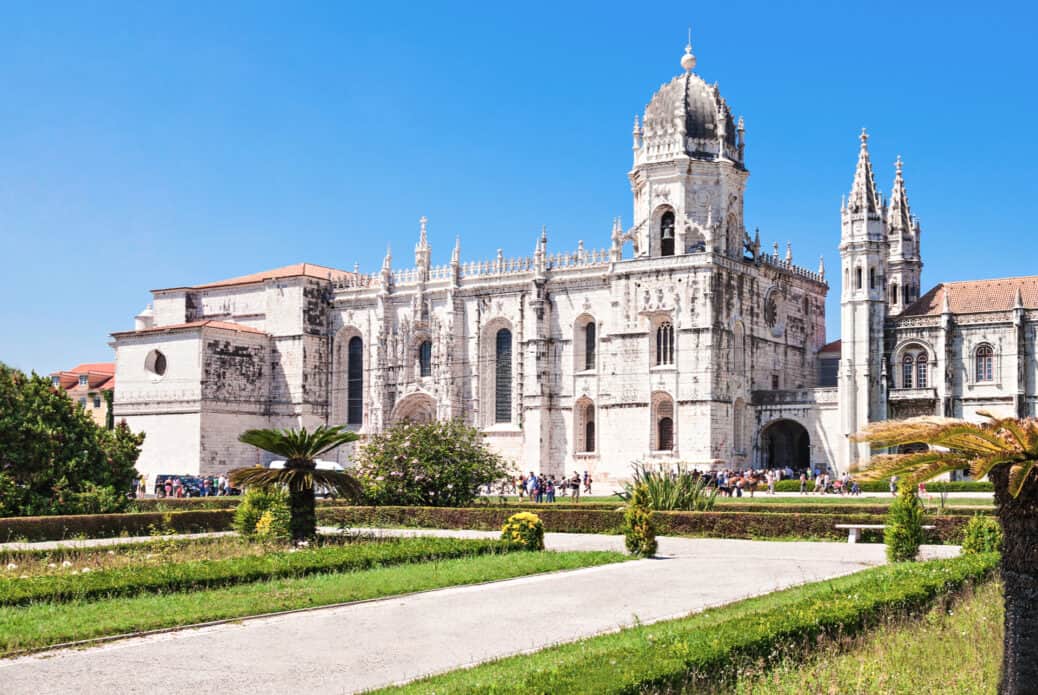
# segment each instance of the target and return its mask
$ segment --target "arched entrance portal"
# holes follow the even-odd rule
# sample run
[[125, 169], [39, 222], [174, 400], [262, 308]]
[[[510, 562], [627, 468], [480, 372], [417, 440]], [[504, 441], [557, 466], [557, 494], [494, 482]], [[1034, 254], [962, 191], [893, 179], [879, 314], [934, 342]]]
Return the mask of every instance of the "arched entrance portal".
[[425, 393], [415, 393], [406, 397], [395, 406], [391, 418], [392, 423], [407, 422], [417, 424], [422, 424], [434, 421], [436, 417], [436, 401]]
[[810, 439], [807, 430], [800, 424], [792, 420], [777, 420], [763, 429], [760, 436], [761, 463], [763, 468], [791, 468], [796, 471], [810, 468]]

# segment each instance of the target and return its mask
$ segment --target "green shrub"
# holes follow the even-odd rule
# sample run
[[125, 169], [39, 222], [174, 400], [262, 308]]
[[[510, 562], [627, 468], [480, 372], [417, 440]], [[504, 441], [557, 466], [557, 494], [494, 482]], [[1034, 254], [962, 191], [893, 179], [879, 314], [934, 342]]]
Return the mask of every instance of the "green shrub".
[[718, 491], [716, 487], [709, 487], [705, 478], [679, 464], [676, 472], [662, 465], [655, 466], [636, 461], [633, 465], [632, 481], [624, 484], [624, 491], [616, 493], [623, 501], [630, 501], [636, 487], [644, 486], [649, 509], [657, 511], [707, 511], [714, 507]]
[[257, 538], [268, 541], [287, 541], [291, 539], [291, 516], [287, 506], [275, 505], [263, 512], [255, 526], [255, 533]]
[[520, 512], [510, 516], [502, 528], [501, 540], [510, 545], [526, 550], [544, 550], [544, 525], [536, 514], [528, 512]]
[[[756, 539], [787, 538], [830, 540], [846, 540], [846, 531], [834, 528], [836, 524], [863, 524], [884, 525], [886, 515], [852, 513], [838, 514], [764, 513], [715, 511], [711, 512], [652, 512], [658, 535], [678, 535], [702, 537]], [[334, 526], [365, 527], [372, 526], [465, 529], [499, 531], [509, 516], [524, 509], [520, 507], [475, 507], [467, 508], [318, 506], [318, 517], [321, 523]], [[623, 534], [624, 511], [600, 509], [557, 509], [538, 506], [537, 513], [547, 532]], [[967, 518], [963, 516], [929, 516], [926, 521], [936, 528], [926, 532], [929, 543], [959, 543]], [[865, 541], [882, 541], [882, 532], [866, 532], [861, 535]]]
[[[987, 481], [936, 481], [926, 483], [927, 492], [993, 492], [993, 483]], [[860, 482], [859, 485], [862, 492], [877, 493], [889, 493], [889, 481], [871, 481], [869, 482]], [[776, 492], [799, 492], [799, 479], [787, 479], [776, 482]]]
[[233, 517], [233, 510], [201, 510], [197, 511], [78, 515], [32, 516], [0, 518], [0, 542], [59, 540], [76, 537], [97, 538], [119, 536], [146, 536], [156, 532], [183, 533], [198, 533], [230, 530]]
[[916, 560], [923, 538], [923, 518], [925, 511], [912, 485], [902, 481], [898, 491], [898, 497], [891, 506], [884, 535], [887, 551], [887, 557], [890, 562], [903, 562]]
[[508, 475], [504, 460], [487, 446], [484, 436], [480, 431], [459, 421], [437, 421], [423, 424], [401, 423], [371, 437], [359, 454], [356, 475], [364, 488], [366, 501], [378, 505], [461, 506], [472, 503], [483, 486], [500, 481]]
[[[250, 538], [258, 535], [257, 526], [265, 512], [271, 511], [271, 515], [265, 527], [266, 538], [277, 538], [282, 536], [282, 530], [290, 536], [288, 521], [290, 517], [288, 503], [288, 495], [282, 488], [251, 488], [246, 493], [241, 503], [234, 509], [233, 529], [246, 538]], [[285, 521], [284, 530], [275, 523], [279, 521]]]
[[636, 486], [633, 490], [624, 513], [624, 526], [625, 546], [632, 555], [639, 557], [652, 557], [657, 552], [656, 528], [649, 505], [649, 495], [647, 485], [643, 483]]
[[0, 605], [21, 605], [42, 601], [58, 602], [130, 595], [150, 592], [183, 591], [323, 573], [354, 571], [389, 565], [510, 552], [511, 548], [497, 540], [472, 540], [448, 538], [395, 538], [376, 542], [362, 542], [218, 560], [205, 560], [100, 570], [86, 574], [56, 574], [14, 579], [0, 578]]
[[962, 549], [963, 555], [995, 552], [1000, 552], [1003, 539], [1002, 529], [997, 517], [977, 515], [970, 519], [965, 528]]

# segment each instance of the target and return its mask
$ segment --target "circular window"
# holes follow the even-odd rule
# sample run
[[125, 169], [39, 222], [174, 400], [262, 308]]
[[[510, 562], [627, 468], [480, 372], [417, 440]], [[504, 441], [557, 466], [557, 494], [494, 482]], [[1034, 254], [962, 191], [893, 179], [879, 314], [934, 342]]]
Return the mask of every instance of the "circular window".
[[167, 366], [165, 355], [161, 351], [153, 350], [147, 355], [145, 369], [156, 376], [160, 377], [165, 374]]

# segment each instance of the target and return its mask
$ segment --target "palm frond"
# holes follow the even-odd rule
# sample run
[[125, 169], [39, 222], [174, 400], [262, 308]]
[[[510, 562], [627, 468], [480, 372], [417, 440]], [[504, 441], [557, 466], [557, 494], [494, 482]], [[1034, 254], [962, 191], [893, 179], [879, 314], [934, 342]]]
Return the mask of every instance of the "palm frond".
[[258, 466], [236, 469], [229, 472], [229, 479], [235, 487], [256, 487], [265, 488], [279, 486], [292, 490], [307, 490], [317, 488], [327, 488], [339, 495], [351, 499], [359, 499], [362, 494], [362, 488], [359, 482], [349, 473], [311, 468], [289, 467], [278, 469], [269, 469]]
[[1009, 493], [1014, 497], [1018, 496], [1024, 484], [1036, 463], [1033, 459], [1022, 463], [1014, 464], [1010, 469], [1008, 484]]
[[304, 427], [296, 430], [286, 429], [249, 429], [239, 436], [239, 441], [252, 445], [288, 460], [312, 460], [343, 444], [357, 440], [359, 436], [342, 426], [320, 426], [310, 432]]

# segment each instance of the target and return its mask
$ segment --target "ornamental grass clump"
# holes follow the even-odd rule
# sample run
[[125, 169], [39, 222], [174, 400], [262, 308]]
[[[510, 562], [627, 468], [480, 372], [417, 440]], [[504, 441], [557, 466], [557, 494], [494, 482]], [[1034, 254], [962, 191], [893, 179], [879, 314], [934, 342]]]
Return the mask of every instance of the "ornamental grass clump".
[[888, 561], [893, 562], [915, 561], [923, 540], [922, 522], [925, 511], [912, 484], [902, 482], [898, 491], [898, 497], [891, 505], [884, 534]]
[[527, 550], [544, 550], [544, 526], [538, 515], [528, 512], [521, 512], [511, 516], [503, 526], [501, 539], [509, 545]]
[[652, 518], [652, 512], [649, 506], [649, 494], [646, 485], [641, 484], [634, 487], [624, 515], [624, 531], [626, 548], [633, 555], [639, 557], [651, 557], [656, 553], [657, 547], [655, 523]]
[[714, 507], [718, 491], [716, 486], [710, 486], [707, 479], [694, 470], [690, 470], [683, 464], [678, 464], [675, 470], [651, 464], [636, 462], [632, 464], [632, 481], [624, 484], [624, 490], [615, 494], [625, 501], [630, 501], [634, 489], [640, 486], [645, 486], [649, 508], [656, 511], [709, 511]]
[[970, 519], [964, 530], [964, 538], [961, 548], [963, 555], [995, 552], [1000, 552], [1003, 540], [1002, 529], [996, 517], [977, 514]]

